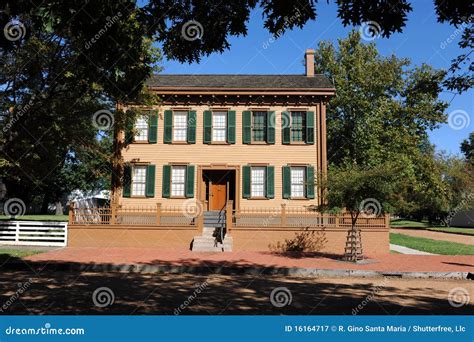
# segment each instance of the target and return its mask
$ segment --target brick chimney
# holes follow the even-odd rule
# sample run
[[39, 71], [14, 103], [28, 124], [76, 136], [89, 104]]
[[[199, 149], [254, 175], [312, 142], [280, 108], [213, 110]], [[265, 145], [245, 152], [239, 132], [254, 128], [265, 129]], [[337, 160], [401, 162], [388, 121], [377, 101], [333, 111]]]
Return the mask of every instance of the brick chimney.
[[305, 53], [305, 58], [306, 72], [306, 76], [309, 77], [313, 77], [314, 75], [314, 58], [315, 50], [311, 49], [307, 49]]

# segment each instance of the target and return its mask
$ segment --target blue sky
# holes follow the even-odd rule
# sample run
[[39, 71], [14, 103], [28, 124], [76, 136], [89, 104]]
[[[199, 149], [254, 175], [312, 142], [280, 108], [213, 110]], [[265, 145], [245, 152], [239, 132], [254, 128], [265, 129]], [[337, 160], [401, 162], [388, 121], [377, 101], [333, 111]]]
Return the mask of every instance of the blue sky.
[[[204, 74], [234, 73], [241, 74], [300, 74], [304, 73], [303, 59], [304, 49], [315, 48], [320, 40], [326, 40], [336, 42], [338, 38], [346, 37], [352, 26], [344, 27], [337, 15], [337, 8], [335, 4], [322, 1], [317, 5], [318, 20], [310, 22], [302, 29], [295, 29], [287, 32], [272, 43], [272, 37], [263, 27], [260, 10], [252, 14], [247, 37], [230, 38], [231, 48], [221, 54], [217, 53], [203, 58], [199, 64], [181, 64], [175, 61], [163, 60], [164, 74], [181, 73]], [[400, 57], [410, 58], [415, 66], [425, 62], [437, 68], [449, 68], [451, 60], [461, 52], [457, 44], [461, 35], [453, 26], [438, 23], [432, 0], [413, 0], [413, 10], [409, 15], [407, 23], [403, 33], [395, 33], [389, 38], [376, 38], [374, 42], [382, 55], [389, 55], [393, 53]], [[473, 90], [453, 97], [453, 93], [445, 92], [441, 95], [442, 99], [451, 103], [445, 114], [453, 113], [454, 125], [445, 124], [430, 133], [430, 139], [438, 149], [453, 154], [460, 154], [459, 144], [474, 130], [473, 110], [474, 106]], [[447, 42], [450, 37], [454, 38], [451, 42]], [[466, 125], [466, 117], [470, 124]]]

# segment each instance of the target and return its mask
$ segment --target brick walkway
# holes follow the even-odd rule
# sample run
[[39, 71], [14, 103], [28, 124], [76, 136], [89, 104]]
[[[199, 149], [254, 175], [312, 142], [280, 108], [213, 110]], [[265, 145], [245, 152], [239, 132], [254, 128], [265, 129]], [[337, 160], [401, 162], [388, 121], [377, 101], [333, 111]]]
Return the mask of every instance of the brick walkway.
[[420, 229], [393, 229], [389, 230], [393, 233], [405, 234], [410, 236], [427, 238], [436, 240], [440, 240], [453, 242], [471, 245], [474, 245], [474, 236], [472, 236], [457, 234], [439, 232], [431, 231]]
[[404, 272], [474, 272], [474, 256], [410, 255], [392, 254], [373, 256], [368, 264], [356, 264], [340, 261], [332, 257], [308, 257], [296, 258], [280, 256], [263, 252], [200, 253], [188, 251], [158, 250], [151, 248], [77, 248], [69, 247], [31, 256], [25, 259], [33, 261], [52, 262], [65, 262], [93, 264], [133, 264], [166, 265], [209, 266], [264, 267], [281, 267], [288, 268], [292, 267], [322, 269], [381, 271]]

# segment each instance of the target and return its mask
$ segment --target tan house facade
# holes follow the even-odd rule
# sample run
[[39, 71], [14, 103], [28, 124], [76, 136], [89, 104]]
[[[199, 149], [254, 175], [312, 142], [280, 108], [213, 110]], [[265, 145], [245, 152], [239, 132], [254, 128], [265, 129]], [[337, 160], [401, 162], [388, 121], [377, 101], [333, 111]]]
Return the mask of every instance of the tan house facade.
[[[125, 144], [121, 154], [125, 163], [122, 189], [114, 189], [114, 200], [110, 208], [79, 209], [70, 210], [69, 242], [70, 246], [89, 246], [148, 247], [182, 249], [197, 251], [267, 251], [274, 245], [293, 239], [300, 233], [316, 234], [326, 241], [319, 251], [327, 253], [342, 253], [352, 243], [348, 231], [351, 225], [350, 217], [346, 214], [336, 215], [317, 212], [313, 209], [324, 200], [320, 189], [315, 185], [317, 177], [324, 176], [327, 170], [326, 105], [336, 91], [331, 81], [323, 75], [314, 74], [314, 49], [305, 52], [306, 71], [300, 75], [157, 75], [148, 80], [147, 88], [159, 97], [158, 105], [138, 108], [140, 113], [133, 124], [116, 137]], [[388, 217], [360, 218], [360, 232], [366, 242], [366, 253], [379, 254], [388, 251]], [[127, 111], [137, 109], [135, 105], [123, 104], [120, 109]]]

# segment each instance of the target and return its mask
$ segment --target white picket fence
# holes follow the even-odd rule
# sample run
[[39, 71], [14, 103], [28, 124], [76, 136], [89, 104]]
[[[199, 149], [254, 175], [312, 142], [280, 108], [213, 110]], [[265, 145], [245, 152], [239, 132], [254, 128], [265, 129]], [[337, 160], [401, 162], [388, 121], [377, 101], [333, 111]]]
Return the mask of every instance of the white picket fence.
[[28, 221], [0, 221], [0, 245], [43, 246], [67, 246], [67, 222]]

